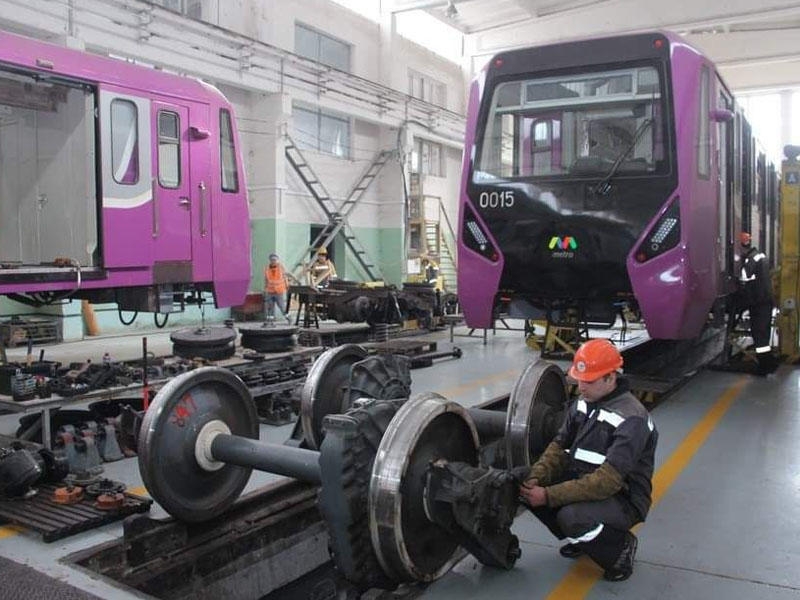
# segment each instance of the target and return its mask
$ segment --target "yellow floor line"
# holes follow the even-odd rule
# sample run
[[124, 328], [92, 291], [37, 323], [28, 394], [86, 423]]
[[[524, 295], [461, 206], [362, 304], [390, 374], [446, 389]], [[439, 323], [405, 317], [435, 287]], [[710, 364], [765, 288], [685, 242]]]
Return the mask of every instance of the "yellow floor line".
[[0, 539], [2, 539], [14, 536], [26, 530], [21, 527], [13, 525], [6, 525], [4, 526], [0, 526]]
[[[662, 465], [655, 474], [653, 480], [652, 505], [651, 510], [656, 506], [717, 425], [749, 379], [742, 377], [724, 392], [703, 418], [689, 433], [668, 459]], [[602, 569], [587, 557], [581, 557], [570, 569], [557, 586], [551, 592], [545, 600], [581, 600], [586, 596], [602, 575]]]

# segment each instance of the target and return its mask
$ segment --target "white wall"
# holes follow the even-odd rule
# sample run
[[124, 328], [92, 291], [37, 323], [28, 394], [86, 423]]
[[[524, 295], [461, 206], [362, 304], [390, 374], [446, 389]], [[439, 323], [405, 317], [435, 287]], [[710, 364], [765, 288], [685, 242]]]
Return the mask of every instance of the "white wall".
[[[342, 200], [378, 150], [397, 150], [398, 127], [415, 127], [414, 135], [461, 144], [465, 86], [460, 66], [396, 35], [388, 43], [382, 38], [380, 25], [328, 0], [207, 0], [202, 7], [204, 24], [136, 0], [105, 0], [102, 18], [79, 3], [69, 12], [61, 4], [35, 0], [0, 0], [0, 26], [34, 32], [36, 36], [84, 46], [91, 51], [115, 53], [172, 70], [205, 78], [218, 85], [235, 106], [244, 157], [253, 219], [275, 218], [290, 223], [324, 223], [322, 212], [284, 159], [284, 131], [291, 130], [291, 105], [297, 102], [342, 114], [351, 121], [351, 157], [346, 160], [307, 151], [306, 156], [333, 198]], [[401, 227], [404, 191], [397, 161], [388, 163], [349, 219], [353, 227]], [[299, 22], [351, 44], [351, 72], [360, 80], [309, 67], [309, 63], [285, 53], [294, 51], [295, 24]], [[447, 111], [409, 99], [408, 68], [442, 83], [447, 87]], [[458, 191], [460, 163], [448, 160], [447, 177], [435, 183], [444, 201], [455, 203]]]

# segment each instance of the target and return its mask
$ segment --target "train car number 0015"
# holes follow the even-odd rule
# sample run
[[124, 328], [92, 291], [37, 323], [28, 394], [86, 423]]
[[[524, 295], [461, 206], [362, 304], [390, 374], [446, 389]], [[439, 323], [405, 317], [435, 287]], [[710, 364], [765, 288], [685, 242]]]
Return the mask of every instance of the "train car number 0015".
[[507, 190], [500, 192], [481, 192], [479, 196], [479, 206], [482, 208], [509, 208], [513, 206], [515, 199], [513, 190]]

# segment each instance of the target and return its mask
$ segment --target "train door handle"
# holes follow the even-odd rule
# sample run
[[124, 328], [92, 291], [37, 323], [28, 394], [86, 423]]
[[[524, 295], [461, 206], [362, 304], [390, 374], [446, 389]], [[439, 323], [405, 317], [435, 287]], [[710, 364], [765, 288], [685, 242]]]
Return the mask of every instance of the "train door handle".
[[178, 203], [179, 205], [188, 209], [190, 208], [191, 202], [189, 198], [184, 196], [183, 196], [179, 198], [179, 202]]
[[200, 232], [201, 237], [205, 237], [208, 233], [205, 222], [205, 212], [206, 210], [205, 206], [207, 194], [207, 187], [204, 181], [200, 181], [198, 187], [200, 195], [199, 200], [199, 208]]

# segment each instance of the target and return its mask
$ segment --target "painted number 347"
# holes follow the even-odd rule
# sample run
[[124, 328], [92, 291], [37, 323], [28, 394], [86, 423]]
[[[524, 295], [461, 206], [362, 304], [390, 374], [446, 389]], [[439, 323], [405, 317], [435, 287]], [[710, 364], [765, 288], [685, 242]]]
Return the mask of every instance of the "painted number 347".
[[513, 206], [515, 199], [513, 190], [506, 190], [501, 192], [494, 191], [490, 192], [481, 192], [479, 196], [479, 206], [482, 208], [509, 208]]

